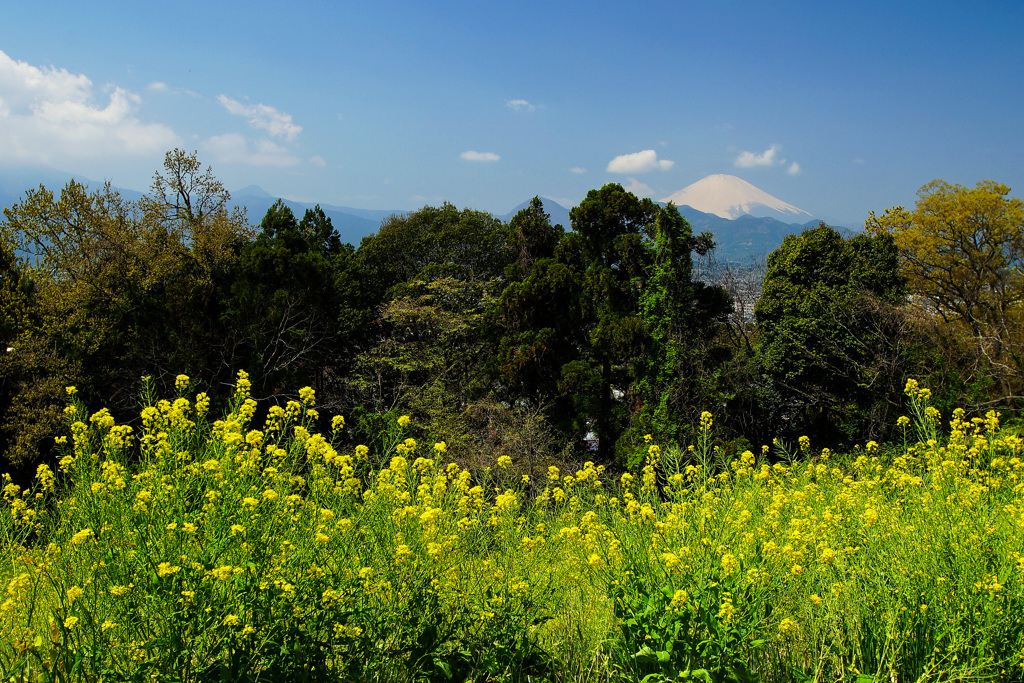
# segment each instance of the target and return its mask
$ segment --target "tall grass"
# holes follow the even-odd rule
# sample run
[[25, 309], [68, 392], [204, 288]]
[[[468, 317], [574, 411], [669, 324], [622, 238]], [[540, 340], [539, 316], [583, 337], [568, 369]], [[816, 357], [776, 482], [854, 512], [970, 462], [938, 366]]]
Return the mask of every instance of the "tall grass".
[[914, 417], [900, 423], [924, 438], [885, 457], [875, 443], [847, 457], [823, 452], [771, 465], [763, 452], [716, 464], [711, 443], [713, 417], [703, 415], [699, 443], [684, 451], [648, 446], [644, 471], [612, 480], [591, 463], [569, 474], [550, 468], [545, 479], [533, 482], [507, 456], [475, 474], [447, 460], [445, 443], [422, 443], [409, 437], [407, 417], [392, 424], [382, 451], [337, 448], [344, 420], [334, 417], [330, 434], [316, 433], [315, 394], [308, 388], [286, 407], [272, 408], [264, 425], [251, 425], [256, 408], [243, 372], [229, 414], [213, 422], [205, 395], [187, 398], [188, 377], [179, 377], [179, 397], [146, 406], [137, 433], [100, 410], [90, 415], [69, 388], [69, 436], [58, 472], [42, 466], [31, 491], [5, 481], [0, 574], [0, 676], [3, 680], [116, 681], [310, 680], [771, 680], [935, 681], [1024, 679], [1024, 466], [1021, 440], [1000, 430], [997, 413], [968, 422], [957, 412], [940, 442], [938, 414], [927, 406], [928, 392], [908, 382]]

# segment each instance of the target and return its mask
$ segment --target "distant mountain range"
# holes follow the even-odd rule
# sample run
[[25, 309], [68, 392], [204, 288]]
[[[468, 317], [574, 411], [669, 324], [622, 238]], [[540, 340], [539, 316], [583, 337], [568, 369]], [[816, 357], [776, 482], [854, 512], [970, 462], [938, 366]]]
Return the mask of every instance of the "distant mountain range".
[[[727, 261], [746, 261], [752, 256], [765, 256], [779, 246], [787, 235], [796, 234], [819, 223], [810, 213], [778, 199], [738, 177], [727, 175], [712, 175], [663, 199], [660, 204], [674, 203], [696, 233], [710, 231], [716, 238], [716, 259]], [[570, 227], [569, 210], [553, 200], [541, 197], [545, 210], [550, 215], [552, 223]], [[528, 200], [500, 218], [508, 220], [517, 212], [530, 204]]]
[[[358, 246], [362, 238], [377, 232], [382, 222], [390, 216], [408, 212], [397, 210], [369, 210], [325, 204], [320, 204], [321, 208], [339, 234], [341, 241]], [[231, 193], [233, 203], [246, 208], [248, 217], [252, 223], [258, 225], [269, 209], [278, 199], [254, 184]], [[297, 202], [289, 200], [282, 200], [300, 220], [307, 209], [312, 209], [316, 204]]]
[[[697, 233], [708, 231], [713, 232], [717, 244], [716, 257], [720, 260], [743, 261], [751, 256], [766, 255], [778, 247], [787, 235], [798, 233], [818, 223], [809, 213], [776, 198], [735, 176], [712, 175], [662, 199], [662, 204], [673, 201]], [[362, 238], [376, 232], [383, 221], [392, 215], [408, 213], [400, 210], [370, 210], [325, 204], [320, 207], [331, 220], [343, 241], [358, 246]], [[43, 185], [52, 191], [59, 191], [72, 176], [52, 170], [20, 170], [16, 173], [0, 171], [0, 207], [10, 206], [23, 198], [25, 191]], [[250, 221], [257, 225], [276, 198], [258, 186], [252, 185], [232, 192], [232, 203], [245, 207]], [[569, 209], [551, 199], [542, 197], [544, 208], [554, 223], [570, 228]], [[283, 200], [299, 218], [314, 204]], [[507, 221], [530, 203], [528, 199], [504, 215], [495, 216]], [[127, 200], [135, 200], [142, 196], [140, 192], [117, 188]], [[99, 181], [79, 180], [93, 188], [100, 187]]]

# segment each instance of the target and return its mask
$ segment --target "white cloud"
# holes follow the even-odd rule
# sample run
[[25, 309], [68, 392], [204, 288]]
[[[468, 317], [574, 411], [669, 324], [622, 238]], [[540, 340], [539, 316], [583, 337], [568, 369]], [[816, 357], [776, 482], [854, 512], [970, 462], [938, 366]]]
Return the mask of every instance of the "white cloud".
[[652, 188], [636, 179], [631, 177], [629, 185], [625, 187], [625, 189], [638, 197], [650, 197], [655, 194]]
[[168, 93], [174, 95], [186, 95], [194, 99], [205, 99], [198, 92], [186, 88], [178, 87], [173, 87], [164, 82], [159, 81], [155, 81], [150, 83], [146, 86], [146, 90], [155, 93]]
[[586, 169], [578, 166], [577, 166], [570, 169], [570, 172], [574, 174], [582, 174], [586, 172]]
[[292, 142], [303, 129], [292, 121], [292, 115], [280, 111], [271, 106], [260, 103], [255, 105], [247, 105], [221, 94], [217, 97], [218, 101], [229, 113], [247, 118], [249, 124], [255, 128], [267, 131], [271, 136], [283, 138]]
[[98, 103], [93, 83], [87, 76], [52, 67], [39, 67], [15, 60], [0, 50], [0, 158], [10, 161], [58, 165], [75, 159], [90, 158], [112, 159], [117, 157], [153, 155], [175, 146], [180, 139], [167, 125], [142, 123], [134, 116], [142, 100], [138, 95], [122, 88], [109, 86]]
[[648, 172], [656, 169], [661, 170], [670, 170], [674, 165], [674, 161], [658, 159], [656, 151], [652, 149], [618, 156], [609, 162], [606, 171], [612, 173], [620, 173], [624, 174]]
[[524, 99], [515, 99], [506, 101], [505, 106], [516, 111], [534, 111], [537, 107]]
[[787, 166], [785, 173], [791, 175], [798, 175], [802, 173], [802, 169], [799, 163], [795, 161], [791, 162], [780, 155], [780, 149], [778, 145], [773, 144], [767, 149], [761, 153], [746, 151], [741, 152], [735, 160], [734, 165], [740, 168], [747, 168]]
[[751, 168], [764, 166], [769, 167], [777, 165], [781, 163], [785, 163], [785, 159], [777, 159], [778, 146], [773, 144], [765, 151], [759, 154], [748, 151], [742, 151], [735, 161], [735, 166], [742, 168]]
[[460, 154], [460, 158], [467, 161], [480, 162], [496, 162], [500, 160], [500, 156], [491, 152], [480, 152], [469, 150], [471, 151], [466, 151]]
[[299, 165], [302, 161], [286, 149], [269, 140], [258, 140], [251, 143], [242, 135], [235, 133], [230, 133], [211, 137], [205, 141], [203, 148], [214, 156], [214, 160], [220, 163], [235, 163], [256, 166], [274, 166], [285, 167]]
[[323, 168], [327, 166], [327, 162], [321, 155], [315, 155], [309, 159], [309, 163], [313, 164], [313, 165], [318, 167]]

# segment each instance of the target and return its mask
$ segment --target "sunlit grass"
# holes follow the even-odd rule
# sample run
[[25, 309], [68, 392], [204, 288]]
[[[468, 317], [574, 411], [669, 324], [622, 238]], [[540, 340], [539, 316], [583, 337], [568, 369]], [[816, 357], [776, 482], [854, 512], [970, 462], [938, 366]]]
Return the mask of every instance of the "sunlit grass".
[[713, 680], [1022, 680], [1024, 658], [1024, 466], [1021, 440], [1000, 430], [996, 413], [971, 421], [952, 415], [948, 438], [939, 439], [940, 416], [928, 406], [928, 391], [908, 382], [912, 410], [903, 425], [915, 443], [889, 458], [872, 443], [852, 454], [812, 453], [806, 441], [794, 457], [772, 464], [766, 450], [717, 463], [711, 414], [701, 417], [701, 439], [689, 449], [648, 447], [644, 471], [612, 479], [590, 462], [577, 472], [550, 471], [535, 482], [506, 457], [475, 474], [448, 460], [445, 444], [412, 440], [406, 417], [393, 424], [382, 451], [338, 448], [343, 419], [319, 435], [314, 391], [270, 412], [264, 425], [250, 424], [257, 408], [242, 374], [229, 415], [212, 421], [206, 396], [187, 397], [189, 378], [179, 377], [179, 396], [144, 408], [140, 431], [117, 425], [104, 409], [90, 415], [69, 389], [69, 435], [58, 473], [41, 466], [32, 491], [6, 481], [0, 616], [0, 671], [6, 680], [674, 680], [682, 675]]

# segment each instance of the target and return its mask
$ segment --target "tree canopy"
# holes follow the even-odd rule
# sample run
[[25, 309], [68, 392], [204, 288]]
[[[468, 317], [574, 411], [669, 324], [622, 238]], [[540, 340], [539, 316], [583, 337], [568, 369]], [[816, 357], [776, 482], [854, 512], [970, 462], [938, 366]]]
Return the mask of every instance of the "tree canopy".
[[823, 224], [784, 239], [783, 245], [769, 256], [762, 294], [754, 312], [761, 336], [758, 359], [763, 376], [761, 408], [776, 415], [774, 422], [789, 421], [805, 430], [817, 429], [819, 435], [833, 440], [858, 433], [867, 421], [878, 428], [885, 423], [886, 407], [902, 386], [903, 374], [892, 369], [892, 352], [898, 351], [897, 326], [890, 312], [904, 298], [904, 282], [899, 274], [895, 243], [889, 235], [843, 237], [836, 229]]
[[958, 343], [974, 349], [973, 380], [992, 383], [1004, 399], [1019, 395], [1024, 387], [1024, 262], [1024, 200], [1008, 197], [1011, 188], [993, 181], [981, 181], [973, 189], [936, 179], [919, 190], [917, 203], [913, 211], [900, 207], [888, 208], [881, 217], [871, 213], [865, 225], [870, 234], [891, 234], [899, 251], [901, 272], [907, 279], [913, 303], [941, 320], [947, 328], [959, 329], [962, 336], [957, 340], [945, 339], [945, 343]]

